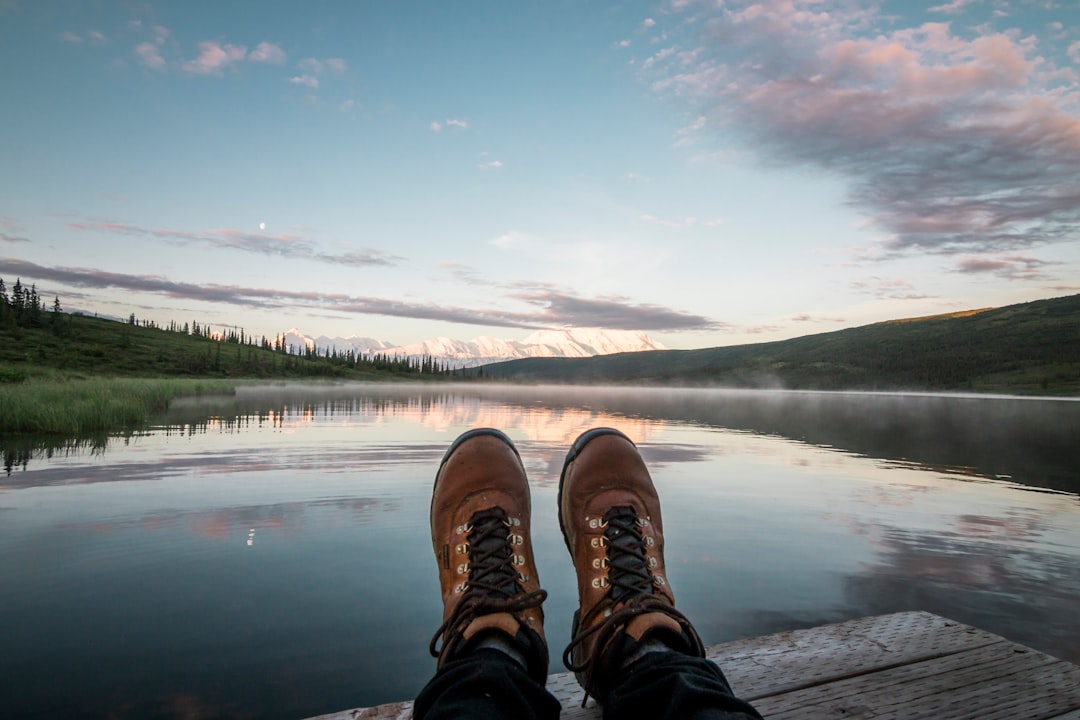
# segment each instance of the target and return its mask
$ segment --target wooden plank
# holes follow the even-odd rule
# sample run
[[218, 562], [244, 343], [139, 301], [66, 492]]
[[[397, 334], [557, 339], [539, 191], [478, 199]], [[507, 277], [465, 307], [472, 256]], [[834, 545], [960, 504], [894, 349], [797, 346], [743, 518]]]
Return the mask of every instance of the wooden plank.
[[381, 705], [369, 708], [360, 708], [326, 714], [311, 718], [307, 720], [408, 720], [412, 717], [413, 701], [408, 701]]
[[1004, 641], [999, 636], [925, 612], [902, 612], [738, 641], [712, 647], [707, 655], [719, 664], [739, 696], [750, 701], [760, 698], [887, 668], [943, 656]]
[[[708, 648], [707, 656], [719, 663], [739, 696], [752, 702], [771, 720], [806, 718], [912, 718], [921, 717], [960, 720], [1025, 717], [1034, 720], [1080, 720], [1080, 667], [1009, 642], [996, 635], [925, 612], [904, 612], [732, 642]], [[563, 706], [564, 720], [596, 720], [602, 715], [594, 700], [581, 709], [582, 691], [571, 672], [549, 675], [547, 687]], [[411, 717], [411, 701], [327, 714], [309, 720], [403, 719]]]
[[[865, 675], [824, 686], [757, 701], [755, 706], [771, 720], [802, 720], [831, 717], [858, 718], [936, 718], [943, 720], [958, 718], [986, 718], [988, 710], [997, 708], [1001, 699], [1011, 696], [1016, 685], [1029, 678], [1042, 677], [1052, 666], [1061, 662], [1040, 653], [1013, 654], [1006, 649], [1007, 654], [992, 660], [973, 664], [966, 662], [957, 667], [955, 656], [931, 660], [911, 666]], [[1038, 716], [1026, 711], [1017, 717], [1033, 720]], [[777, 711], [774, 704], [783, 704], [783, 711]]]
[[[1058, 660], [1051, 665], [1045, 665], [1034, 671], [1022, 672], [1011, 676], [988, 679], [960, 694], [940, 698], [944, 703], [934, 703], [934, 709], [924, 710], [924, 716], [952, 720], [967, 720], [974, 717], [980, 720], [1011, 720], [1020, 717], [1030, 720], [1044, 720], [1067, 710], [1080, 708], [1080, 668], [1067, 662]], [[901, 712], [888, 716], [897, 719], [911, 716]]]
[[[864, 695], [870, 691], [896, 692], [898, 696], [907, 694], [922, 681], [928, 679], [933, 682], [941, 678], [956, 678], [963, 671], [975, 668], [981, 672], [997, 663], [1002, 662], [1002, 649], [1001, 642], [938, 658], [899, 666], [875, 672], [866, 673], [835, 681], [759, 699], [756, 704], [761, 712], [777, 718], [783, 717], [785, 713], [827, 703], [842, 702], [851, 697]], [[1046, 662], [1053, 662], [1053, 658], [1046, 658]], [[1005, 659], [1013, 659], [1009, 654]]]

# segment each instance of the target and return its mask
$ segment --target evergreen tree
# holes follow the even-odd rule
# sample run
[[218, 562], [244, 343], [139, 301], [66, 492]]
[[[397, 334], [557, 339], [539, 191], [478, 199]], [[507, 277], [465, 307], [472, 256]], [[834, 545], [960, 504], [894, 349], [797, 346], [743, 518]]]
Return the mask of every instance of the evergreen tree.
[[13, 288], [11, 305], [15, 319], [16, 324], [21, 324], [25, 309], [24, 304], [24, 291], [21, 282], [21, 278], [17, 278], [16, 282]]

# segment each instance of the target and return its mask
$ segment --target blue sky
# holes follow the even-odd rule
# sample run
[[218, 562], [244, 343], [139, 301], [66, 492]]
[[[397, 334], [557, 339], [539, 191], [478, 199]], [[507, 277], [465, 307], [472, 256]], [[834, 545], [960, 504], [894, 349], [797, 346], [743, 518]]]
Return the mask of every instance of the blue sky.
[[771, 340], [885, 320], [1080, 293], [1080, 2], [957, 0], [946, 4], [773, 2], [305, 3], [95, 2], [0, 0], [0, 275], [10, 285], [17, 276], [68, 306], [124, 317], [236, 324], [269, 336], [294, 326], [311, 335], [363, 335], [402, 344], [437, 336], [522, 338], [535, 329], [568, 326], [642, 330], [671, 347], [699, 347]]

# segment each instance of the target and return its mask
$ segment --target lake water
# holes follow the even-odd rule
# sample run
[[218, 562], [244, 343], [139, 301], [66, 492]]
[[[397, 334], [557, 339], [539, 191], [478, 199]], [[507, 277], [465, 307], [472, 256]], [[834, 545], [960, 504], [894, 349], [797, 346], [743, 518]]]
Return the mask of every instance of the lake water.
[[0, 717], [294, 718], [413, 697], [435, 669], [426, 647], [442, 616], [427, 516], [434, 473], [445, 448], [461, 431], [478, 426], [500, 427], [516, 441], [531, 481], [538, 574], [549, 595], [546, 628], [555, 672], [576, 602], [574, 576], [556, 521], [558, 474], [568, 446], [580, 432], [600, 424], [620, 428], [639, 444], [663, 500], [669, 576], [679, 604], [708, 644], [874, 614], [921, 608], [970, 623], [1077, 663], [1080, 656], [1080, 402], [1030, 399], [764, 392], [380, 385], [340, 387], [242, 389], [235, 398], [184, 399], [148, 432], [91, 446], [9, 455], [10, 473], [0, 476]]

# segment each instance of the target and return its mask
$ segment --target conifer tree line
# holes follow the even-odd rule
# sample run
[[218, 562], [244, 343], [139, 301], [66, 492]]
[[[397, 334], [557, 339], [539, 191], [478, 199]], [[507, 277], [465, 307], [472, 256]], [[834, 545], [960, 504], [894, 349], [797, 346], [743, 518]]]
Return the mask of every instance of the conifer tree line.
[[48, 323], [57, 328], [61, 310], [59, 297], [55, 297], [50, 311], [46, 309], [45, 302], [39, 294], [34, 283], [27, 287], [21, 283], [21, 278], [17, 279], [9, 294], [3, 278], [0, 278], [0, 326], [11, 326], [28, 328], [43, 327]]
[[[252, 352], [256, 348], [284, 355], [282, 367], [298, 369], [301, 360], [333, 368], [375, 370], [403, 374], [434, 375], [448, 375], [463, 372], [444, 361], [428, 355], [420, 357], [392, 355], [384, 353], [366, 354], [352, 350], [340, 351], [335, 347], [323, 349], [306, 345], [301, 351], [286, 340], [286, 333], [279, 333], [272, 339], [265, 336], [256, 337], [241, 327], [224, 325], [218, 330], [214, 330], [209, 323], [171, 321], [163, 327], [152, 320], [140, 319], [132, 312], [127, 319], [127, 325], [201, 338], [209, 342], [236, 345], [239, 354], [245, 346]], [[25, 287], [19, 277], [9, 293], [4, 280], [0, 277], [0, 327], [40, 328], [51, 326], [58, 336], [66, 326], [60, 322], [62, 311], [59, 296], [54, 298], [51, 309], [47, 309], [34, 284]]]

